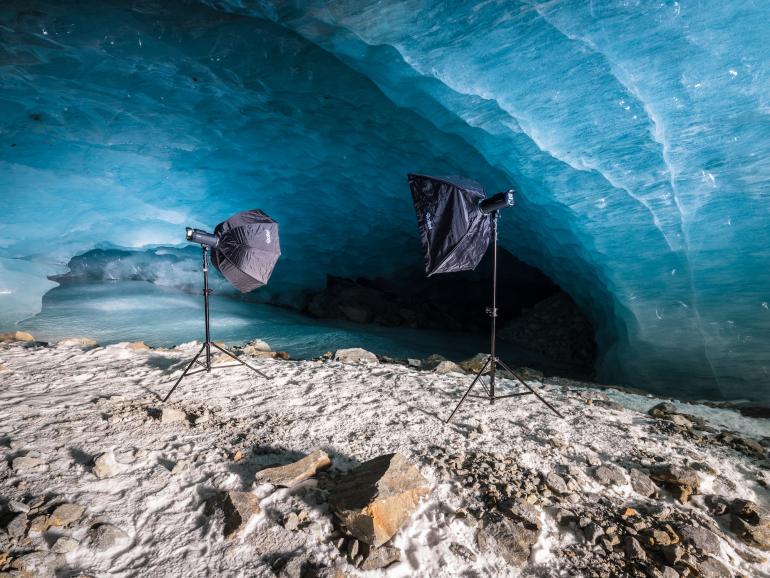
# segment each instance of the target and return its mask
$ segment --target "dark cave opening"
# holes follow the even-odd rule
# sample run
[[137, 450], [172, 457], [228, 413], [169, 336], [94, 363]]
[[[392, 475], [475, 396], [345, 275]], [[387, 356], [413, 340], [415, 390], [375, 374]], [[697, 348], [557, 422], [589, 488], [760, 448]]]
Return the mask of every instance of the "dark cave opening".
[[[303, 311], [317, 319], [333, 319], [392, 327], [405, 327], [482, 335], [489, 334], [490, 320], [487, 310], [492, 300], [492, 260], [490, 251], [475, 270], [429, 277], [417, 268], [402, 271], [396, 278], [347, 278], [328, 275], [325, 289], [307, 295]], [[597, 354], [594, 325], [574, 301], [540, 270], [522, 262], [504, 248], [500, 248], [498, 259], [498, 339], [535, 354], [539, 370], [584, 378], [593, 378]]]

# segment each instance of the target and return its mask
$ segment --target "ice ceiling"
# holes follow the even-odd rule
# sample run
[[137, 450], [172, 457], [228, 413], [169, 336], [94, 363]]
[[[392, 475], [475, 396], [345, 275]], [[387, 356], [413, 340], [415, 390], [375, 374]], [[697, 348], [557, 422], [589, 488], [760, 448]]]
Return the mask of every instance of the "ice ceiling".
[[0, 247], [0, 324], [36, 312], [49, 281], [76, 254], [99, 247], [145, 248], [178, 244], [184, 225], [210, 227], [239, 209], [260, 207], [280, 222], [284, 256], [269, 287], [283, 294], [322, 283], [325, 274], [387, 276], [420, 259], [405, 172], [469, 175], [491, 189], [517, 184], [520, 203], [501, 220], [502, 243], [520, 258], [546, 272], [581, 304], [599, 326], [600, 377], [649, 387], [770, 400], [770, 227], [770, 58], [770, 4], [758, 2], [530, 2], [279, 2], [239, 0], [199, 2], [160, 1], [9, 1], [0, 5]]

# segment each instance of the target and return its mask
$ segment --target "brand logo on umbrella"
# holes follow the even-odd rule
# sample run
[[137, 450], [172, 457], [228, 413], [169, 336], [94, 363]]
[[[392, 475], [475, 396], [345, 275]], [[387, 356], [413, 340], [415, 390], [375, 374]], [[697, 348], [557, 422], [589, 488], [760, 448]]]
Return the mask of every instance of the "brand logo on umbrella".
[[432, 230], [433, 226], [432, 215], [428, 212], [426, 212], [425, 217], [426, 222], [426, 226], [428, 230]]
[[270, 244], [271, 242], [271, 238], [270, 231], [266, 229], [265, 232], [266, 239], [265, 240], [267, 244]]

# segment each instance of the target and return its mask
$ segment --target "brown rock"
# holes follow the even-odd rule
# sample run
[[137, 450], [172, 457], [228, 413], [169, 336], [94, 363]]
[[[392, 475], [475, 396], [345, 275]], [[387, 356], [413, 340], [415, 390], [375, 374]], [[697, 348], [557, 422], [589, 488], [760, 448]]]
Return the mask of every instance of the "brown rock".
[[137, 342], [132, 342], [127, 345], [126, 348], [132, 350], [137, 351], [148, 350], [151, 348], [142, 341], [135, 341]]
[[655, 481], [667, 486], [675, 497], [682, 503], [686, 503], [689, 499], [690, 495], [698, 493], [700, 485], [700, 479], [696, 471], [690, 468], [683, 467], [667, 464], [653, 467], [649, 476]]
[[461, 362], [459, 364], [461, 368], [470, 373], [478, 373], [484, 366], [489, 358], [489, 355], [484, 353], [478, 353], [471, 358]]
[[78, 504], [67, 503], [69, 504], [62, 504], [55, 509], [48, 518], [47, 522], [49, 526], [64, 527], [79, 520], [86, 509]]
[[260, 513], [260, 509], [257, 496], [248, 492], [229, 491], [222, 498], [221, 508], [224, 514], [224, 534], [226, 538], [230, 538], [234, 536], [241, 530], [242, 530], [253, 516]]
[[431, 491], [428, 483], [415, 466], [399, 453], [380, 456], [360, 465], [339, 480], [336, 487], [328, 498], [334, 512], [351, 534], [363, 542], [375, 546], [380, 546], [389, 540], [412, 514], [420, 498]]
[[283, 466], [264, 469], [258, 472], [255, 477], [256, 483], [270, 483], [276, 486], [287, 487], [292, 487], [313, 476], [318, 471], [326, 468], [331, 465], [331, 461], [328, 455], [322, 450], [318, 449], [305, 457], [293, 463]]
[[29, 342], [34, 341], [34, 337], [30, 333], [19, 331], [11, 332], [0, 333], [0, 342]]

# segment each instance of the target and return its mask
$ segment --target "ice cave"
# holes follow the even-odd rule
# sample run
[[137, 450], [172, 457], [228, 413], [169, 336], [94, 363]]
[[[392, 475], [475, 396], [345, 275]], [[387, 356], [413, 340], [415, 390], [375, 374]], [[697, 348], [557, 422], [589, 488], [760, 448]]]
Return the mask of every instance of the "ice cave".
[[[301, 295], [324, 288], [328, 277], [395, 280], [420, 269], [422, 262], [406, 173], [461, 175], [480, 181], [489, 192], [515, 187], [518, 203], [500, 219], [500, 242], [516, 267], [561, 288], [589, 319], [595, 331], [597, 380], [701, 398], [770, 401], [770, 66], [767, 47], [770, 4], [758, 2], [619, 1], [437, 2], [214, 0], [5, 0], [0, 13], [0, 331], [23, 329], [54, 338], [57, 328], [117, 340], [109, 328], [120, 327], [125, 339], [190, 341], [201, 330], [198, 305], [199, 253], [184, 242], [185, 226], [209, 229], [236, 211], [260, 207], [280, 224], [283, 254], [268, 285], [244, 302], [219, 277], [215, 326], [226, 339], [264, 330], [305, 352], [331, 346], [338, 339], [425, 341], [418, 331], [386, 335], [379, 329], [319, 325], [291, 308]], [[499, 298], [515, 300], [515, 282]]]

